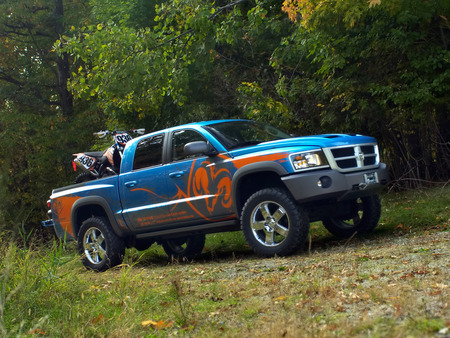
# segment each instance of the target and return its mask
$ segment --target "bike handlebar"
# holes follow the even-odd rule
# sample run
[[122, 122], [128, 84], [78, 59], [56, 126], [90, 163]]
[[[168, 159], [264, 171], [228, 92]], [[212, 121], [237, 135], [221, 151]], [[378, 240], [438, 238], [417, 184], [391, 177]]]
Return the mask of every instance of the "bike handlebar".
[[130, 131], [138, 134], [141, 135], [145, 134], [145, 128], [142, 128], [138, 129], [133, 129]]
[[101, 131], [99, 132], [94, 132], [93, 134], [94, 136], [98, 136], [99, 138], [103, 138], [109, 134], [109, 131]]
[[116, 131], [118, 130], [113, 131], [107, 130], [96, 132], [93, 133], [94, 136], [98, 136], [99, 138], [103, 138], [110, 134], [113, 135], [115, 135], [119, 133], [131, 132], [134, 133], [141, 135], [145, 134], [145, 128], [142, 128], [138, 129], [132, 129], [128, 131]]

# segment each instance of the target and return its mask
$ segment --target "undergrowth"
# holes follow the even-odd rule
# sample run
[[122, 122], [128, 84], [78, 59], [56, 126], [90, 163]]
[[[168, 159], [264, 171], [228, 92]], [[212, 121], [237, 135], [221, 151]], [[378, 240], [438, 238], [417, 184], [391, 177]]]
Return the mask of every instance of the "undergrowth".
[[450, 326], [449, 294], [449, 255], [450, 187], [416, 192], [386, 194], [383, 198], [383, 211], [379, 226], [373, 234], [365, 238], [354, 238], [350, 241], [338, 241], [328, 234], [319, 223], [312, 224], [309, 249], [290, 257], [265, 259], [254, 255], [239, 232], [208, 235], [203, 255], [195, 262], [169, 262], [160, 247], [154, 246], [143, 252], [128, 248], [123, 265], [103, 273], [95, 273], [84, 269], [78, 257], [74, 243], [54, 242], [36, 246], [28, 240], [23, 246], [10, 242], [5, 234], [0, 236], [0, 336], [92, 336], [107, 337], [180, 335], [185, 336], [239, 335], [260, 336], [408, 336], [446, 335]]

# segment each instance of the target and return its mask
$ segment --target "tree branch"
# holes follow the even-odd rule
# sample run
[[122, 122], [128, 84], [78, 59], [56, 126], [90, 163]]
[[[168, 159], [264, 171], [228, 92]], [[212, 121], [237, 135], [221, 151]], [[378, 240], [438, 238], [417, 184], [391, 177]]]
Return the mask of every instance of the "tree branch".
[[217, 16], [223, 11], [229, 8], [234, 7], [239, 4], [248, 1], [246, 0], [239, 0], [225, 6], [218, 8], [216, 12], [208, 18], [211, 20], [212, 20]]
[[5, 72], [0, 72], [0, 80], [2, 80], [13, 84], [19, 86], [17, 87], [22, 87], [24, 84], [21, 82], [15, 79], [11, 76], [4, 73]]
[[[207, 19], [212, 20], [216, 17], [223, 11], [227, 9], [235, 6], [241, 3], [248, 1], [249, 0], [239, 0], [222, 7], [218, 8], [215, 13], [211, 15], [211, 16]], [[168, 44], [184, 36], [193, 32], [195, 30], [191, 28], [186, 31], [160, 44], [156, 46], [149, 49], [149, 50], [153, 50], [162, 46], [166, 44]]]

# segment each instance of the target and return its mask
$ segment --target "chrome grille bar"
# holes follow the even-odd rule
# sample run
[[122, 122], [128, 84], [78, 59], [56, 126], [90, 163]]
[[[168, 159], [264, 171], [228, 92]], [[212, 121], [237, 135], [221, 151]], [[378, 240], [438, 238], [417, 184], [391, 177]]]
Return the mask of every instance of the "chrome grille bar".
[[379, 155], [377, 143], [366, 143], [364, 144], [350, 145], [326, 148], [323, 149], [331, 168], [342, 172], [346, 172], [358, 170], [364, 170], [378, 167], [379, 163]]

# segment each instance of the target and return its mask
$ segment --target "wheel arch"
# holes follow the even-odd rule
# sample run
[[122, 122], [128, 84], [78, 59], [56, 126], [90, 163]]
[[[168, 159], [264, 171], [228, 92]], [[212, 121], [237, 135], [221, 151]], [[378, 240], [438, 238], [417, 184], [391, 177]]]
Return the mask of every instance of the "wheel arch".
[[103, 197], [97, 196], [90, 196], [79, 199], [75, 202], [72, 208], [71, 215], [71, 219], [72, 227], [75, 238], [76, 238], [83, 222], [87, 219], [93, 216], [99, 217], [103, 217], [107, 218], [111, 225], [113, 230], [117, 236], [121, 237], [125, 237], [127, 233], [126, 229], [120, 226], [115, 217], [107, 201]]
[[281, 177], [288, 174], [287, 170], [279, 163], [275, 162], [263, 161], [265, 162], [251, 163], [237, 170], [233, 176], [232, 183], [233, 209], [238, 218], [240, 216], [243, 206], [248, 197], [258, 190], [270, 187], [276, 187], [285, 188], [285, 186], [281, 179]]

